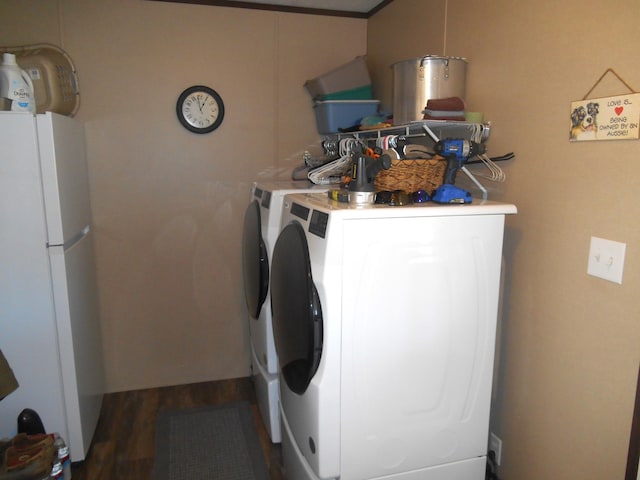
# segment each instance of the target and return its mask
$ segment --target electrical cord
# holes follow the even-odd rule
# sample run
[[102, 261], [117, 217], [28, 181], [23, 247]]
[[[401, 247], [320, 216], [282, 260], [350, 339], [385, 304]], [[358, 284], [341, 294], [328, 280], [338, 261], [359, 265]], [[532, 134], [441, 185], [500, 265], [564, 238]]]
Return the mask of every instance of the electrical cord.
[[495, 452], [492, 450], [490, 450], [487, 455], [487, 459], [486, 470], [485, 480], [500, 480], [497, 474], [497, 465], [495, 457]]

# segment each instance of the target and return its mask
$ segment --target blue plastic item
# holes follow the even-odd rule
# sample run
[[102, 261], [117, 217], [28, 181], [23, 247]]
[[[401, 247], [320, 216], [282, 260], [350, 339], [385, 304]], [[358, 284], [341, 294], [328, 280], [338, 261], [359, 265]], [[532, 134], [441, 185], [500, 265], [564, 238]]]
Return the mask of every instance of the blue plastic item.
[[379, 100], [344, 100], [340, 101], [336, 101], [316, 102], [313, 107], [315, 112], [318, 133], [323, 134], [335, 133], [342, 129], [353, 127], [359, 125], [363, 118], [373, 115], [377, 113], [380, 102]]
[[450, 184], [442, 184], [431, 197], [433, 202], [445, 204], [463, 204], [472, 202], [472, 197], [470, 193], [465, 190]]

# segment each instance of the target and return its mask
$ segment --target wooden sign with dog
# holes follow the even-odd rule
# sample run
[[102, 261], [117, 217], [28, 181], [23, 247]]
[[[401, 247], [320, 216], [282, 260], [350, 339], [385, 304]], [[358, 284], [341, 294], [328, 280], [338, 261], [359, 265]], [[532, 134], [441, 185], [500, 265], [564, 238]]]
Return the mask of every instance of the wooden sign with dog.
[[[640, 94], [635, 90], [619, 75], [612, 68], [608, 68], [585, 95], [581, 101], [571, 102], [571, 116], [570, 141], [609, 140], [638, 139], [640, 135], [639, 123], [640, 119]], [[608, 73], [613, 74], [632, 94], [593, 99], [588, 99], [589, 96]]]
[[577, 101], [571, 103], [571, 116], [570, 141], [611, 140], [634, 139], [640, 138], [640, 94], [633, 94]]

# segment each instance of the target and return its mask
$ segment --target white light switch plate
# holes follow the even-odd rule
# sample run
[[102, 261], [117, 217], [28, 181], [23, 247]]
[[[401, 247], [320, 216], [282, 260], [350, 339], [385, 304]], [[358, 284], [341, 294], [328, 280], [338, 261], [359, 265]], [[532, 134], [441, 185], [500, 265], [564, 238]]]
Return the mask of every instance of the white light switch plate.
[[622, 284], [622, 280], [625, 254], [626, 250], [626, 244], [596, 237], [591, 237], [587, 274], [598, 277], [615, 283]]

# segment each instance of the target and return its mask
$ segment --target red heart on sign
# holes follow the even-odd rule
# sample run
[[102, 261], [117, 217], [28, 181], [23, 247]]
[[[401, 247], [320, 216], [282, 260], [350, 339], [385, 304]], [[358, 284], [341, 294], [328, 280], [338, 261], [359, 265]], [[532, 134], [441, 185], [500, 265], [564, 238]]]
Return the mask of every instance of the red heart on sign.
[[615, 108], [615, 112], [618, 116], [619, 115], [623, 112], [623, 107], [617, 107]]

